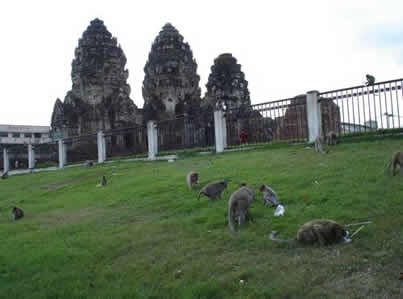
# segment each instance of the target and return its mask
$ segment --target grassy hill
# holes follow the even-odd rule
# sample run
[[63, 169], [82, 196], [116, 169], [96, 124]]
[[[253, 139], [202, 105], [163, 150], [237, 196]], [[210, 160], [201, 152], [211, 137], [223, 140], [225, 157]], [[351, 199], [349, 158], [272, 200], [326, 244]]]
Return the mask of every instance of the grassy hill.
[[[280, 148], [268, 147], [256, 150], [215, 155], [187, 157], [174, 163], [156, 162], [112, 163], [91, 168], [77, 167], [60, 171], [14, 176], [0, 182], [0, 298], [7, 298], [397, 298], [403, 291], [403, 282], [398, 280], [403, 268], [403, 177], [385, 175], [383, 169], [392, 152], [403, 148], [403, 139], [389, 138], [353, 143], [342, 143], [326, 155], [317, 154], [301, 145], [291, 145]], [[358, 233], [352, 243], [323, 248], [296, 246], [271, 242], [267, 237], [272, 230], [282, 231], [281, 236], [292, 238], [301, 224], [315, 218], [330, 218], [345, 224], [369, 220], [374, 221]], [[245, 225], [237, 237], [228, 232], [227, 201], [240, 182], [247, 182], [257, 191], [260, 184], [264, 183], [275, 189], [286, 209], [285, 217], [273, 217], [274, 209], [263, 206], [262, 194], [257, 192], [257, 199], [250, 210], [256, 222]], [[200, 171], [202, 185], [223, 178], [231, 180], [222, 201], [196, 200], [198, 190], [189, 191], [185, 183], [185, 174], [190, 170]], [[10, 212], [13, 205], [22, 206], [27, 216], [18, 222], [12, 221]], [[104, 188], [96, 188], [102, 175], [107, 175], [108, 185]]]

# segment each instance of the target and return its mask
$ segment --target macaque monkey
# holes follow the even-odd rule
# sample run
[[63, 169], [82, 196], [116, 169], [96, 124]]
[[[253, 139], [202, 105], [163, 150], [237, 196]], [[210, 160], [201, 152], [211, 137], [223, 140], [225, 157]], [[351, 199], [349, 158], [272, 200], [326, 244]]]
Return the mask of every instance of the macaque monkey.
[[320, 136], [318, 136], [315, 140], [314, 144], [315, 152], [319, 152], [325, 154], [323, 153], [327, 153], [327, 151], [324, 151], [323, 148], [324, 141], [324, 137]]
[[8, 177], [8, 171], [7, 171], [3, 173], [1, 177], [1, 179], [7, 179]]
[[338, 139], [337, 135], [334, 131], [330, 131], [326, 134], [325, 138], [326, 144], [329, 145], [336, 145], [338, 143]]
[[249, 207], [254, 200], [255, 194], [254, 190], [249, 187], [245, 184], [241, 184], [240, 188], [231, 194], [231, 196], [228, 202], [228, 209], [229, 229], [233, 232], [235, 232], [235, 222], [237, 218], [239, 226], [243, 225], [247, 216]]
[[102, 178], [101, 183], [101, 185], [102, 187], [106, 186], [107, 182], [107, 180], [105, 174]]
[[187, 174], [186, 179], [186, 181], [188, 186], [190, 190], [196, 185], [199, 186], [199, 173], [191, 171]]
[[344, 227], [344, 226], [332, 220], [324, 219], [317, 219], [306, 223], [299, 229], [296, 235], [296, 239], [286, 240], [277, 238], [279, 231], [273, 231], [270, 236], [271, 240], [279, 242], [288, 242], [286, 243], [297, 242], [306, 245], [312, 245], [317, 244], [321, 246], [331, 245], [337, 243], [351, 242], [351, 239], [348, 239], [348, 231]]
[[263, 184], [260, 186], [260, 190], [263, 194], [264, 206], [268, 205], [276, 207], [280, 204], [279, 203], [277, 195], [274, 190], [270, 188], [270, 187]]
[[403, 170], [403, 152], [397, 151], [399, 152], [395, 152], [392, 154], [392, 158], [391, 160], [387, 165], [386, 169], [389, 170], [392, 165], [392, 175], [394, 176], [396, 175], [396, 171], [397, 165], [399, 165], [400, 171], [401, 174]]
[[217, 182], [208, 184], [201, 189], [199, 193], [198, 199], [199, 201], [200, 197], [202, 194], [206, 196], [211, 200], [221, 199], [221, 194], [227, 186], [227, 183], [224, 181], [219, 181]]
[[17, 207], [13, 207], [12, 212], [12, 213], [14, 216], [14, 220], [17, 220], [23, 217], [24, 217], [24, 213], [23, 210]]
[[366, 84], [367, 86], [374, 85], [375, 81], [375, 77], [369, 74], [366, 74], [366, 81], [367, 79]]

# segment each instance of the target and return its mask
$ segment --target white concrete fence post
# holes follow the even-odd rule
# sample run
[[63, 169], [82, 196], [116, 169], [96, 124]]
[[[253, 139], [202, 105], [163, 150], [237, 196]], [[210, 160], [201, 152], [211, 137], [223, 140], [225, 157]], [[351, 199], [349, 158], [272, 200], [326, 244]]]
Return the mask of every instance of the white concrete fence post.
[[35, 157], [34, 146], [32, 144], [28, 144], [28, 168], [30, 169], [34, 169], [35, 167]]
[[224, 149], [227, 148], [227, 124], [226, 120], [225, 113], [223, 113], [222, 122], [223, 141], [223, 145]]
[[226, 141], [224, 141], [224, 137], [226, 136], [226, 133], [224, 133], [224, 123], [225, 119], [223, 116], [223, 112], [221, 108], [218, 108], [218, 109], [214, 111], [214, 116], [215, 136], [215, 140], [216, 152], [219, 153], [224, 151], [224, 148]]
[[63, 139], [59, 139], [58, 142], [58, 149], [59, 167], [61, 169], [65, 167], [67, 161], [66, 152], [66, 146], [63, 141]]
[[319, 92], [317, 91], [309, 91], [306, 98], [307, 104], [307, 117], [308, 127], [309, 143], [313, 143], [317, 137], [321, 136], [322, 131], [321, 126], [321, 109], [319, 99]]
[[3, 148], [3, 173], [7, 172], [8, 170], [9, 172], [9, 159], [8, 150], [7, 148]]
[[99, 131], [97, 134], [97, 140], [98, 158], [98, 163], [102, 163], [105, 162], [106, 158], [106, 146], [105, 137], [103, 131]]
[[155, 121], [151, 120], [147, 122], [147, 128], [148, 148], [148, 159], [151, 160], [155, 160], [158, 152], [158, 130]]

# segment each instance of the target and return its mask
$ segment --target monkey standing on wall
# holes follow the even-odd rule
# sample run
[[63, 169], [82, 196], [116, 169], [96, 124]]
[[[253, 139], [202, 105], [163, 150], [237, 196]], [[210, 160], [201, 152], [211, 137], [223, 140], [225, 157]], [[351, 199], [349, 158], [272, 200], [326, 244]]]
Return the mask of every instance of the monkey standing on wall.
[[211, 200], [221, 199], [221, 194], [227, 186], [227, 183], [224, 181], [219, 181], [217, 182], [208, 184], [201, 189], [199, 193], [198, 199], [199, 201], [200, 197], [202, 194], [206, 196]]
[[231, 196], [228, 202], [228, 209], [229, 229], [233, 232], [235, 232], [235, 220], [238, 219], [239, 226], [243, 225], [245, 221], [248, 211], [249, 206], [251, 205], [254, 200], [255, 196], [254, 190], [242, 183], [240, 188], [231, 194]]
[[24, 213], [23, 210], [17, 207], [13, 207], [12, 211], [13, 217], [14, 215], [14, 220], [17, 220], [23, 217], [24, 217]]
[[199, 173], [191, 171], [187, 174], [186, 178], [186, 182], [188, 186], [189, 189], [191, 190], [195, 185], [199, 186]]
[[298, 231], [295, 239], [287, 240], [277, 238], [279, 231], [273, 231], [270, 236], [270, 239], [277, 242], [288, 242], [286, 243], [296, 242], [307, 245], [311, 245], [316, 244], [323, 246], [330, 245], [338, 243], [351, 242], [351, 239], [348, 239], [348, 231], [345, 230], [344, 226], [340, 224], [335, 221], [327, 219], [320, 219], [316, 220], [313, 220], [304, 224]]

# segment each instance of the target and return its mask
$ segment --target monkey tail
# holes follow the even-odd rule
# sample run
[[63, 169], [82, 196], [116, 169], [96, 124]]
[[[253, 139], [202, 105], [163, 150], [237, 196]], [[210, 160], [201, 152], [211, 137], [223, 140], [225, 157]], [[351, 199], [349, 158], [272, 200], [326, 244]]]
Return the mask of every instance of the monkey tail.
[[233, 207], [234, 201], [232, 200], [231, 199], [228, 203], [228, 214], [229, 228], [231, 232], [235, 233], [235, 227], [233, 217]]
[[294, 240], [288, 239], [281, 239], [277, 238], [277, 235], [280, 233], [277, 231], [272, 231], [269, 237], [271, 238], [269, 239], [276, 242], [285, 243], [289, 243], [293, 241]]
[[392, 164], [392, 160], [391, 160], [388, 162], [387, 163], [384, 169], [384, 173], [387, 174], [390, 170]]

